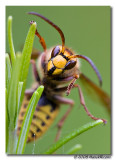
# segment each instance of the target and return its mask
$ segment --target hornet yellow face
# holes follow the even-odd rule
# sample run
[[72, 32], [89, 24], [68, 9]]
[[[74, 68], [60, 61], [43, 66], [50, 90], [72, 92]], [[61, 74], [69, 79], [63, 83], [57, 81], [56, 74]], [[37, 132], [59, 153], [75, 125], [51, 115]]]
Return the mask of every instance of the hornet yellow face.
[[58, 75], [62, 73], [66, 70], [72, 69], [76, 64], [77, 62], [76, 58], [67, 58], [72, 55], [73, 55], [71, 51], [69, 49], [65, 48], [64, 53], [62, 53], [62, 46], [57, 46], [52, 50], [51, 57], [48, 62], [47, 71], [49, 76], [54, 75]]

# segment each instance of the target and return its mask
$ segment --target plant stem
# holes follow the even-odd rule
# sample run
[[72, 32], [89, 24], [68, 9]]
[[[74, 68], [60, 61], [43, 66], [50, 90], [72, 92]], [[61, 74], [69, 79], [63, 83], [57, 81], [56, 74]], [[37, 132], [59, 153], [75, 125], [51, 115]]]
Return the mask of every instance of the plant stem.
[[[15, 132], [17, 116], [17, 112], [20, 107], [24, 94], [26, 83], [27, 76], [29, 67], [32, 50], [34, 38], [35, 37], [36, 23], [34, 23], [30, 26], [25, 43], [23, 51], [23, 54], [15, 54], [12, 36], [12, 16], [9, 16], [8, 21], [8, 38], [9, 42], [10, 54], [12, 64], [12, 68], [10, 65], [10, 61], [8, 55], [6, 55], [7, 67], [6, 66], [7, 72], [7, 77], [9, 78], [7, 82], [6, 81], [6, 86], [8, 90], [7, 93], [7, 105], [6, 107], [8, 112], [8, 116], [6, 118], [8, 117], [9, 118], [8, 123], [8, 131], [6, 135], [6, 141], [8, 141], [8, 154], [14, 154], [16, 149], [15, 146], [16, 133]], [[21, 84], [19, 93], [18, 92], [18, 87], [20, 79], [22, 80], [22, 84]], [[23, 83], [25, 85], [22, 85]], [[20, 101], [17, 100], [21, 99], [20, 100]], [[19, 95], [17, 94], [21, 94]], [[18, 105], [19, 103], [19, 107]]]
[[21, 62], [20, 64], [21, 60], [21, 55], [16, 55], [16, 59], [13, 67], [12, 68], [12, 73], [9, 85], [8, 96], [8, 101], [7, 105], [8, 103], [8, 109], [9, 121], [10, 125], [9, 123], [9, 129], [12, 131], [15, 127], [16, 112], [17, 110], [17, 96], [18, 92], [17, 94], [18, 88], [19, 77]]
[[8, 154], [14, 154], [14, 130], [9, 130], [9, 136], [8, 149]]

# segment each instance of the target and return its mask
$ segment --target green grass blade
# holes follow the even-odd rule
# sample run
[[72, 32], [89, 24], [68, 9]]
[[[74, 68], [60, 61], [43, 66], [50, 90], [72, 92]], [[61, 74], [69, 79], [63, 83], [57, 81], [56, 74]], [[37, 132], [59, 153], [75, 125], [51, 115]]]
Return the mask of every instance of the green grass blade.
[[81, 144], [77, 144], [70, 149], [70, 150], [63, 154], [73, 154], [78, 153], [76, 152], [82, 148], [82, 145]]
[[16, 59], [14, 65], [12, 69], [12, 73], [10, 82], [9, 86], [8, 95], [8, 113], [10, 122], [9, 127], [10, 130], [13, 130], [15, 127], [15, 120], [16, 116], [17, 104], [18, 85], [19, 79], [20, 68], [21, 62], [21, 56], [19, 53], [16, 57]]
[[78, 136], [84, 132], [98, 125], [103, 123], [103, 121], [101, 120], [96, 120], [98, 121], [94, 121], [87, 124], [74, 131], [63, 138], [58, 141], [54, 144], [52, 146], [49, 150], [42, 154], [52, 154], [53, 153], [59, 148], [69, 141], [77, 136]]
[[6, 81], [6, 88], [8, 91], [9, 84], [11, 77], [11, 65], [9, 56], [6, 52], [5, 59], [6, 68], [5, 66]]
[[29, 31], [27, 35], [26, 39], [22, 53], [22, 61], [20, 73], [20, 81], [23, 82], [24, 82], [22, 90], [21, 98], [21, 102], [22, 101], [24, 94], [26, 83], [26, 81], [28, 73], [29, 67], [31, 56], [33, 44], [35, 35], [36, 27], [36, 22], [34, 22], [30, 27]]
[[8, 19], [8, 39], [10, 51], [11, 59], [12, 65], [14, 65], [15, 60], [16, 56], [15, 58], [15, 52], [13, 43], [12, 34], [12, 16], [9, 16]]
[[44, 88], [43, 86], [40, 86], [33, 94], [28, 106], [23, 122], [19, 137], [17, 145], [16, 154], [23, 154], [24, 152], [24, 151], [26, 144], [27, 139], [29, 130], [30, 128], [31, 123], [35, 109], [39, 100]]

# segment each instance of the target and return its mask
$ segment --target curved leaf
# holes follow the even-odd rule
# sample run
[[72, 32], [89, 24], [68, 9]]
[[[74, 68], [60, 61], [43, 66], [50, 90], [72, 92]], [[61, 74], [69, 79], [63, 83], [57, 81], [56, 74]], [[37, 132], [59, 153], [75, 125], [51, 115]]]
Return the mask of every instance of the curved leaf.
[[25, 115], [22, 126], [19, 137], [17, 145], [16, 154], [23, 154], [24, 152], [24, 151], [26, 144], [27, 139], [29, 130], [30, 128], [31, 123], [35, 109], [39, 100], [44, 88], [43, 86], [40, 86], [33, 94], [30, 101]]
[[84, 125], [78, 129], [69, 134], [63, 138], [58, 141], [54, 144], [53, 145], [49, 150], [42, 154], [52, 154], [53, 153], [59, 148], [69, 141], [77, 136], [78, 136], [84, 132], [104, 122], [101, 120], [96, 120], [98, 121], [94, 121], [89, 123], [85, 125]]

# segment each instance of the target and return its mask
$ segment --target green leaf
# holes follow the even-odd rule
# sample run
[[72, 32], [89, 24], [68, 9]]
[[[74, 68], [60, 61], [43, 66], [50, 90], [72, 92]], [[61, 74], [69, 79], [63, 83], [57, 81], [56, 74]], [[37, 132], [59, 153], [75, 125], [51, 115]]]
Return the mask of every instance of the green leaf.
[[23, 82], [19, 82], [18, 84], [18, 88], [17, 101], [16, 109], [16, 113], [15, 126], [17, 125], [17, 121], [20, 109], [21, 105], [21, 99], [20, 101], [21, 97], [22, 90], [23, 84]]
[[16, 56], [15, 58], [15, 52], [13, 43], [12, 34], [12, 16], [9, 16], [8, 19], [8, 38], [10, 51], [11, 59], [12, 65], [14, 65], [15, 60]]
[[22, 101], [24, 94], [26, 83], [26, 81], [28, 73], [29, 67], [31, 56], [33, 44], [34, 39], [35, 35], [36, 27], [36, 22], [34, 22], [30, 27], [28, 34], [26, 38], [26, 39], [22, 53], [22, 59], [20, 73], [20, 81], [23, 82], [24, 82], [22, 90], [21, 98], [21, 102]]
[[43, 86], [40, 86], [33, 94], [30, 101], [28, 105], [27, 111], [26, 111], [25, 115], [21, 129], [17, 145], [16, 154], [23, 154], [24, 152], [24, 150], [25, 148], [28, 135], [28, 134], [32, 120], [35, 109], [42, 93], [44, 88]]
[[5, 69], [6, 78], [5, 76], [6, 80], [6, 88], [8, 91], [9, 84], [11, 77], [11, 65], [9, 56], [6, 52], [5, 56], [5, 60], [6, 68], [5, 66], [6, 71]]
[[6, 118], [5, 116], [6, 120], [6, 151], [7, 153], [8, 141], [9, 133], [8, 128], [9, 124], [8, 123], [8, 117], [7, 104], [7, 89], [5, 87], [5, 101], [6, 105], [5, 103], [6, 109], [5, 114], [6, 112]]
[[16, 57], [16, 61], [15, 59], [14, 66], [12, 68], [11, 80], [10, 81], [8, 93], [8, 113], [10, 122], [9, 127], [10, 130], [13, 130], [15, 127], [16, 109], [17, 111], [17, 99], [18, 95], [17, 97], [18, 92], [18, 88], [19, 76], [20, 71], [21, 59], [21, 54], [17, 54]]
[[81, 144], [77, 144], [70, 149], [70, 150], [63, 154], [74, 154], [83, 147], [82, 146]]
[[96, 120], [98, 121], [94, 121], [87, 124], [74, 131], [63, 138], [58, 141], [54, 144], [52, 146], [49, 150], [42, 154], [51, 154], [55, 152], [55, 151], [66, 143], [71, 140], [77, 136], [78, 136], [84, 132], [98, 125], [103, 123], [103, 121], [101, 120]]
[[19, 82], [18, 87], [18, 101], [17, 108], [18, 106], [17, 111], [17, 116], [19, 114], [21, 103], [20, 99], [21, 99], [22, 88], [23, 86], [23, 82]]

